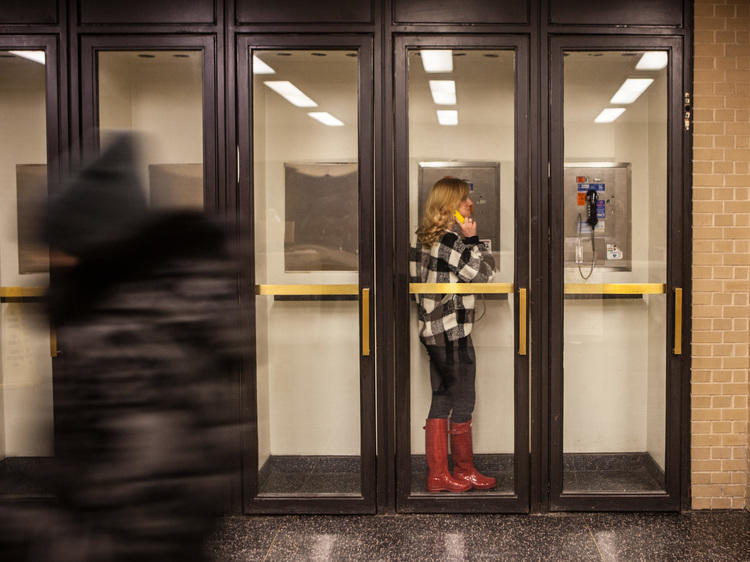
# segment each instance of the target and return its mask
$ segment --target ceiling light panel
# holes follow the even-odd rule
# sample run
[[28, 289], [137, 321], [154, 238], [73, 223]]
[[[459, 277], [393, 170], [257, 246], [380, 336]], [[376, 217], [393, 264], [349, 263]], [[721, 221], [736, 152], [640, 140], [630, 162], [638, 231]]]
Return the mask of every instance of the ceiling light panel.
[[275, 70], [263, 61], [257, 57], [258, 56], [253, 55], [252, 60], [252, 73], [260, 75], [261, 74], [275, 74]]
[[327, 126], [344, 126], [344, 123], [329, 113], [327, 112], [309, 112], [308, 115], [314, 119], [315, 119]]
[[45, 64], [46, 56], [44, 51], [38, 51], [23, 50], [19, 51], [8, 51], [12, 54], [22, 58], [36, 62], [41, 64]]
[[266, 81], [263, 83], [296, 106], [301, 107], [317, 107], [317, 103], [306, 95], [289, 81]]
[[451, 50], [422, 50], [420, 53], [425, 72], [429, 73], [452, 72], [453, 70], [453, 59]]
[[653, 83], [653, 79], [649, 78], [627, 78], [609, 102], [612, 104], [628, 104], [632, 103]]
[[456, 90], [455, 81], [451, 80], [430, 80], [429, 85], [434, 103], [438, 105], [456, 105]]
[[458, 110], [438, 110], [436, 111], [439, 124], [446, 126], [453, 126], [458, 125]]
[[636, 70], [660, 70], [666, 67], [668, 63], [668, 53], [664, 51], [653, 51], [643, 54], [636, 66]]
[[595, 123], [610, 123], [616, 120], [621, 115], [625, 112], [625, 108], [605, 108], [595, 119]]

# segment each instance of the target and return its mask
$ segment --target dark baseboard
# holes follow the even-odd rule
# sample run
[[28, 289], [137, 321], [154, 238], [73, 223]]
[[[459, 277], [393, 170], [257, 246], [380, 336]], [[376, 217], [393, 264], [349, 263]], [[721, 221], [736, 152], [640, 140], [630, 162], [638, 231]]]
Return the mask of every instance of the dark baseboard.
[[0, 461], [0, 500], [5, 501], [9, 500], [38, 499], [54, 498], [55, 480], [55, 457], [8, 457]]

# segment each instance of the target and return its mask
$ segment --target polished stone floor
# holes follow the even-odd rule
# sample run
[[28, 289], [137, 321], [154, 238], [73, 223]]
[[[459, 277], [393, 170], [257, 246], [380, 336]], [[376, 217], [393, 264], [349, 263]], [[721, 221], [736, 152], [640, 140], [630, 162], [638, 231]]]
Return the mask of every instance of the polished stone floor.
[[653, 561], [684, 560], [697, 561], [750, 560], [750, 512], [693, 512], [682, 514], [575, 514], [532, 516], [516, 515], [408, 515], [386, 516], [255, 516], [227, 518], [207, 548], [213, 558], [220, 561], [329, 560], [407, 561], [412, 560], [562, 560]]

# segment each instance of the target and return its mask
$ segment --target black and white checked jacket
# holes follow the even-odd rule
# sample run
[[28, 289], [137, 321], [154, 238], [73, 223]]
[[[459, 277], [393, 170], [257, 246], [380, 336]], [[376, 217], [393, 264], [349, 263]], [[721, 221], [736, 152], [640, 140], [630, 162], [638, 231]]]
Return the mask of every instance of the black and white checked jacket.
[[[415, 283], [481, 283], [488, 282], [493, 278], [495, 271], [495, 261], [485, 245], [480, 242], [477, 236], [463, 238], [455, 232], [446, 231], [439, 241], [428, 248], [422, 246], [417, 238], [412, 246], [410, 253], [410, 282]], [[416, 294], [420, 339], [427, 345], [441, 345], [446, 338], [451, 342], [467, 336], [471, 333], [474, 321], [475, 296], [471, 294]]]

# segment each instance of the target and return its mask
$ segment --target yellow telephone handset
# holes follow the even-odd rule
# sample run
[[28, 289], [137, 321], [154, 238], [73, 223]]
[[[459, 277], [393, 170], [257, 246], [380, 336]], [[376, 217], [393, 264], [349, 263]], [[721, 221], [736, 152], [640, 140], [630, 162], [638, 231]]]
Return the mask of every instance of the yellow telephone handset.
[[465, 222], [465, 219], [463, 215], [457, 210], [455, 210], [454, 213], [454, 215], [457, 221], [462, 224]]

